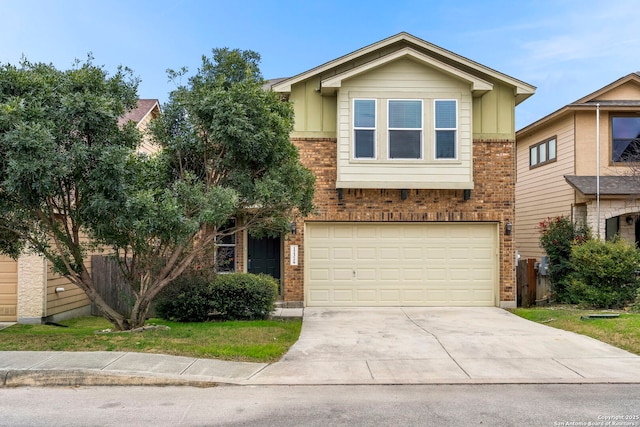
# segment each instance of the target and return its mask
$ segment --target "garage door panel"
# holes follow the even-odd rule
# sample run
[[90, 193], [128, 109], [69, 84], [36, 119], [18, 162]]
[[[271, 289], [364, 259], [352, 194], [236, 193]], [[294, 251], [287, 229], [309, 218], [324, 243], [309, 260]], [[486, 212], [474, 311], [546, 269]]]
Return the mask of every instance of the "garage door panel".
[[305, 234], [305, 297], [307, 306], [318, 306], [390, 306], [407, 305], [411, 306], [482, 305], [492, 306], [496, 304], [497, 282], [497, 226], [487, 223], [307, 223]]

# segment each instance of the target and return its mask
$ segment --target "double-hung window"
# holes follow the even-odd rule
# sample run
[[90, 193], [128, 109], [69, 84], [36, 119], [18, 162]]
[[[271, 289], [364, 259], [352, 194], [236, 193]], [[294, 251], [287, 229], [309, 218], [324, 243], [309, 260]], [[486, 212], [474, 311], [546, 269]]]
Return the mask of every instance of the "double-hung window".
[[625, 117], [611, 117], [612, 158], [612, 162], [640, 162], [640, 117], [630, 116]]
[[422, 120], [422, 100], [388, 100], [388, 157], [391, 159], [419, 159], [423, 158], [422, 149], [423, 121]]
[[457, 100], [434, 100], [435, 120], [435, 159], [457, 159]]
[[356, 99], [354, 102], [354, 157], [357, 159], [374, 159], [376, 155], [376, 101], [372, 99]]

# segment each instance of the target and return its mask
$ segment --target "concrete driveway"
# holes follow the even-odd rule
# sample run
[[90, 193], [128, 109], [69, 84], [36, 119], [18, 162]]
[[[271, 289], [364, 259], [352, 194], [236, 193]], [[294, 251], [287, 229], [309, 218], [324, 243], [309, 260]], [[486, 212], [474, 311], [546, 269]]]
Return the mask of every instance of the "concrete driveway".
[[301, 337], [281, 361], [268, 366], [250, 379], [249, 384], [355, 384], [496, 383], [555, 383], [640, 382], [640, 357], [590, 338], [527, 321], [499, 308], [305, 308]]

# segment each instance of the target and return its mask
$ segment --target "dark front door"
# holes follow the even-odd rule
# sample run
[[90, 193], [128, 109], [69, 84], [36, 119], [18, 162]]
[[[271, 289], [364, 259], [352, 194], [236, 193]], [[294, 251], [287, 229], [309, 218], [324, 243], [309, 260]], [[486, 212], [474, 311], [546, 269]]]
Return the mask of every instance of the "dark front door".
[[281, 257], [280, 238], [253, 238], [249, 235], [248, 240], [248, 272], [256, 274], [263, 273], [270, 275], [280, 282], [281, 272]]

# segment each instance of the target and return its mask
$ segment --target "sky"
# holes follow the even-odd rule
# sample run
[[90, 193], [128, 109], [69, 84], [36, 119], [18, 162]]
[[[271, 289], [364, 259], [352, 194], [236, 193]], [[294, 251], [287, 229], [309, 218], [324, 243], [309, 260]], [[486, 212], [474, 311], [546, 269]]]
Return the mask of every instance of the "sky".
[[96, 63], [112, 73], [121, 65], [131, 68], [141, 80], [138, 90], [139, 98], [156, 98], [164, 102], [176, 84], [167, 80], [166, 70], [187, 67], [195, 73], [203, 55], [211, 56], [211, 49], [224, 47], [257, 51], [261, 56], [261, 71], [265, 78], [290, 77], [403, 31], [537, 87], [536, 94], [516, 107], [516, 129], [521, 128], [586, 95], [630, 73], [640, 71], [640, 34], [636, 17], [638, 0], [456, 0], [401, 0], [389, 1], [321, 0], [265, 0], [0, 0], [0, 63], [17, 64], [23, 56], [32, 62], [52, 63], [59, 69], [72, 68], [75, 59], [85, 60], [90, 52]]

